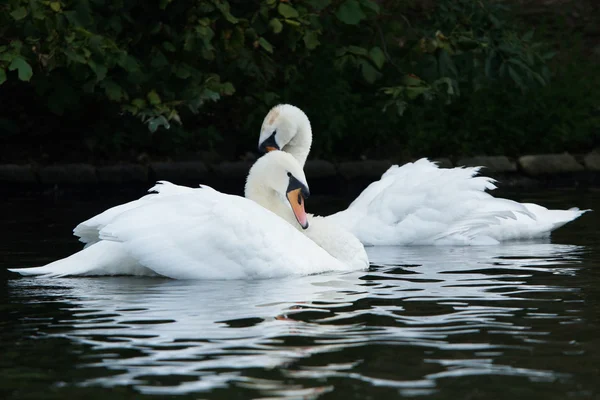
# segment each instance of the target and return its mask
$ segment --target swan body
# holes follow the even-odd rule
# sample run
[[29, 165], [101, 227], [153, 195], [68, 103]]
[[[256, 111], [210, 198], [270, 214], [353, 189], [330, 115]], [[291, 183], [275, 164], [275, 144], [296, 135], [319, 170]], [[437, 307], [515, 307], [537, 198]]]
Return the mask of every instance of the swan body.
[[[158, 192], [108, 210], [75, 227], [75, 232], [86, 245], [84, 249], [68, 257], [41, 267], [10, 270], [25, 275], [68, 276], [103, 275], [155, 275], [178, 279], [238, 279], [269, 278], [366, 268], [368, 260], [361, 244], [355, 239], [364, 254], [364, 259], [338, 259], [326, 250], [328, 242], [316, 243], [299, 230], [304, 204], [299, 212], [284, 202], [285, 196], [294, 196], [304, 189], [308, 190], [304, 173], [293, 157], [283, 152], [273, 152], [257, 160], [250, 172], [246, 189], [251, 193], [259, 193], [261, 202], [272, 208], [273, 212], [251, 199], [221, 193], [209, 187], [189, 188], [164, 182], [153, 188]], [[296, 189], [291, 183], [302, 187]]]
[[[485, 191], [495, 189], [494, 179], [477, 175], [480, 167], [442, 169], [426, 158], [400, 166], [394, 165], [387, 170], [378, 181], [372, 183], [357, 197], [347, 209], [326, 217], [329, 222], [351, 232], [365, 245], [433, 245], [437, 244], [466, 245], [493, 244], [509, 240], [533, 239], [548, 237], [552, 231], [577, 218], [587, 211], [574, 208], [567, 210], [551, 210], [535, 204], [527, 204], [494, 197]], [[259, 149], [263, 151], [278, 149], [288, 152], [304, 166], [312, 141], [311, 123], [305, 113], [295, 106], [285, 104], [274, 107], [264, 119], [259, 139]]]

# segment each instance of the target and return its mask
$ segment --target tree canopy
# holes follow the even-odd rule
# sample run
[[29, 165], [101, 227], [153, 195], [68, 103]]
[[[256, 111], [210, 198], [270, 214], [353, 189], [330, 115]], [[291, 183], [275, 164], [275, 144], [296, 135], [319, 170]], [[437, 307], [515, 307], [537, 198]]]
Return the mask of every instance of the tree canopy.
[[[229, 159], [254, 149], [260, 122], [270, 107], [285, 101], [303, 107], [311, 119], [315, 133], [314, 155], [332, 157], [389, 157], [483, 153], [515, 154], [536, 149], [552, 151], [590, 147], [598, 136], [597, 94], [593, 92], [589, 81], [568, 79], [563, 66], [560, 81], [553, 80], [555, 51], [538, 39], [533, 30], [520, 28], [504, 2], [460, 0], [423, 1], [407, 0], [162, 0], [155, 2], [136, 0], [8, 0], [1, 6], [0, 23], [0, 141], [4, 142], [4, 159], [31, 157], [50, 161], [64, 157], [79, 159], [114, 159], [136, 157], [143, 153], [160, 157], [214, 150]], [[539, 134], [548, 140], [541, 147]]]

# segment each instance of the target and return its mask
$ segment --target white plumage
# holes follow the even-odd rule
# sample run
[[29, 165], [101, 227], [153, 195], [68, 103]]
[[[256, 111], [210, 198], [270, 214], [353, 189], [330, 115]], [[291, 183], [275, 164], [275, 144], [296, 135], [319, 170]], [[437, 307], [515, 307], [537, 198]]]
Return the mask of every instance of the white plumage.
[[[522, 204], [511, 200], [495, 198], [485, 191], [495, 189], [494, 179], [477, 175], [479, 168], [474, 167], [442, 169], [427, 159], [422, 159], [415, 162], [389, 168], [379, 180], [369, 185], [347, 209], [327, 217], [327, 220], [353, 233], [364, 245], [423, 245], [442, 244], [465, 245], [495, 244], [501, 241], [548, 237], [552, 231], [573, 220], [586, 212], [575, 208], [568, 210], [550, 210], [535, 204]], [[291, 105], [280, 105], [273, 108], [266, 116], [261, 129], [258, 147], [263, 149], [278, 148], [288, 152], [304, 166], [312, 141], [312, 132], [309, 119], [301, 109]]]
[[[337, 259], [327, 251], [328, 242], [315, 243], [290, 223], [295, 221], [290, 207], [271, 206], [284, 215], [284, 219], [253, 201], [242, 197], [223, 194], [209, 187], [189, 188], [164, 182], [152, 188], [159, 192], [145, 196], [138, 200], [112, 208], [79, 225], [74, 231], [87, 246], [80, 252], [42, 267], [11, 270], [26, 275], [64, 276], [69, 275], [157, 275], [177, 279], [242, 279], [269, 278], [366, 268], [368, 260], [361, 244], [354, 238], [360, 249], [355, 249], [354, 258]], [[262, 182], [265, 187], [259, 188], [271, 202], [281, 201], [288, 186], [288, 172], [306, 186], [304, 174], [293, 158], [284, 152], [275, 152], [259, 159], [251, 171], [249, 184]]]

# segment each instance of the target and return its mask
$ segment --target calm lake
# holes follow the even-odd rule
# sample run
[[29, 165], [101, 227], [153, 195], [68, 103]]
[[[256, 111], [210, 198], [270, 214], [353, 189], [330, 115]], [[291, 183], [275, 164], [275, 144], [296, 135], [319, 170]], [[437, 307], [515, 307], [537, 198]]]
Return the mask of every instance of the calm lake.
[[[403, 397], [425, 399], [600, 399], [600, 191], [547, 190], [542, 192], [498, 193], [511, 198], [557, 208], [596, 208], [555, 233], [551, 241], [472, 247], [393, 247], [367, 248], [372, 264], [369, 271], [261, 281], [187, 281], [124, 277], [42, 279], [4, 277], [0, 279], [0, 399], [108, 399], [158, 397], [244, 399], [248, 398], [311, 399], [383, 399]], [[3, 193], [0, 204], [4, 212], [0, 234], [0, 268], [38, 266], [70, 254], [81, 247], [70, 232], [77, 223], [109, 207], [139, 197], [143, 192], [105, 192], [97, 190], [80, 193]], [[336, 209], [340, 202], [312, 200], [312, 210], [327, 213]]]

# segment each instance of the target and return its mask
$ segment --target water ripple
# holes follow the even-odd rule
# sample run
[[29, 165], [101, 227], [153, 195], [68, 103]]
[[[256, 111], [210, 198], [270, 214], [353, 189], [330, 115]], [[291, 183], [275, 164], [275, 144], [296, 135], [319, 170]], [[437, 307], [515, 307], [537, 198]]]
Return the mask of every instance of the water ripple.
[[[8, 282], [12, 300], [27, 305], [28, 309], [19, 319], [21, 332], [38, 339], [61, 338], [86, 349], [79, 359], [80, 368], [96, 372], [78, 382], [83, 385], [132, 386], [144, 394], [186, 394], [209, 391], [237, 390], [252, 397], [313, 398], [344, 389], [348, 382], [406, 396], [420, 396], [438, 392], [450, 381], [476, 379], [480, 376], [508, 377], [536, 382], [569, 381], [569, 374], [561, 371], [558, 361], [544, 366], [531, 361], [531, 354], [546, 354], [547, 361], [561, 357], [579, 357], [585, 353], [569, 331], [569, 325], [587, 323], [582, 316], [582, 293], [575, 282], [582, 258], [584, 247], [539, 243], [528, 243], [499, 246], [459, 248], [446, 247], [368, 248], [373, 265], [368, 272], [321, 275], [279, 280], [218, 282], [188, 282], [142, 278], [21, 279]], [[44, 316], [43, 307], [59, 308], [60, 315]]]

